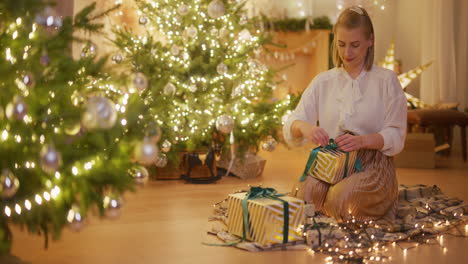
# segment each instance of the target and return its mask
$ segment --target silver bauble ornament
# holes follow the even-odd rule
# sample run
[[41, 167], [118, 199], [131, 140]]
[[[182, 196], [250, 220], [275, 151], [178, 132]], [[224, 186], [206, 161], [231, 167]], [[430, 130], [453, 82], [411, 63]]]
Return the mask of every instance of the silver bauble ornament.
[[239, 39], [242, 41], [250, 41], [252, 38], [252, 36], [249, 30], [247, 29], [242, 30], [239, 34]]
[[227, 64], [221, 63], [217, 66], [217, 70], [218, 74], [223, 75], [227, 73], [228, 69], [229, 68], [225, 65]]
[[117, 119], [117, 112], [115, 108], [115, 104], [107, 98], [99, 96], [89, 98], [86, 104], [86, 110], [82, 117], [82, 123], [84, 127], [90, 130], [95, 129], [108, 129], [112, 128], [115, 124]]
[[123, 60], [123, 55], [120, 53], [118, 53], [112, 56], [112, 62], [118, 64], [120, 64]]
[[10, 170], [6, 169], [4, 169], [1, 174], [0, 177], [0, 197], [3, 198], [10, 198], [15, 195], [18, 190], [20, 183], [18, 179]]
[[164, 88], [164, 94], [167, 96], [173, 96], [175, 94], [176, 90], [175, 84], [174, 86], [173, 84], [169, 82], [169, 84], [168, 82]]
[[6, 108], [6, 115], [8, 119], [12, 119], [23, 120], [27, 113], [27, 109], [28, 109], [26, 104], [24, 101], [23, 97], [19, 96], [15, 96], [13, 100], [13, 102], [9, 103]]
[[87, 41], [83, 46], [81, 50], [81, 57], [84, 58], [92, 58], [96, 56], [97, 52], [97, 48], [94, 43], [90, 42], [92, 41]]
[[178, 9], [178, 13], [182, 16], [184, 16], [188, 14], [189, 13], [189, 9], [187, 5], [183, 4], [179, 6]]
[[237, 97], [241, 95], [243, 93], [244, 89], [245, 86], [242, 84], [238, 85], [232, 90], [231, 96], [233, 97]]
[[180, 52], [181, 48], [177, 45], [173, 45], [171, 48], [171, 51], [172, 55], [177, 56]]
[[57, 13], [55, 9], [49, 6], [47, 7], [46, 7], [36, 16], [35, 21], [37, 24], [45, 26], [53, 26], [54, 24], [54, 20], [58, 17]]
[[41, 168], [46, 172], [50, 174], [55, 173], [61, 165], [61, 154], [56, 150], [54, 146], [50, 145], [46, 145], [41, 149], [40, 156]]
[[258, 60], [254, 59], [249, 59], [247, 63], [249, 67], [249, 68], [251, 71], [255, 71], [259, 70], [260, 66], [261, 63]]
[[56, 16], [54, 19], [54, 26], [59, 27], [61, 27], [63, 25], [63, 21], [61, 17], [60, 16]]
[[70, 228], [72, 230], [76, 232], [80, 231], [84, 226], [84, 219], [80, 211], [80, 209], [77, 205], [73, 205], [71, 209], [69, 209], [67, 216], [68, 225]]
[[161, 150], [164, 152], [169, 152], [171, 148], [172, 145], [170, 141], [166, 140], [164, 140], [164, 141], [161, 145]]
[[134, 179], [137, 184], [142, 185], [146, 184], [149, 178], [149, 173], [147, 169], [143, 166], [140, 166], [138, 165], [128, 170], [128, 172], [130, 176]]
[[277, 141], [271, 136], [268, 136], [266, 140], [262, 143], [262, 149], [263, 149], [270, 152], [275, 150], [277, 145]]
[[227, 29], [223, 27], [223, 28], [219, 30], [219, 37], [220, 39], [224, 39], [228, 37], [229, 33], [229, 29], [228, 31]]
[[245, 25], [248, 21], [248, 19], [247, 15], [243, 14], [245, 15], [242, 15], [239, 21], [240, 26], [241, 25]]
[[146, 25], [148, 22], [148, 18], [145, 16], [141, 16], [139, 19], [139, 24], [142, 25]]
[[208, 5], [208, 9], [207, 11], [209, 16], [214, 19], [218, 18], [224, 15], [225, 11], [225, 7], [222, 1], [218, 0], [214, 0]]
[[151, 125], [147, 130], [145, 140], [147, 140], [152, 143], [155, 144], [159, 141], [162, 135], [162, 132], [160, 127], [159, 126]]
[[50, 58], [48, 54], [43, 54], [40, 58], [40, 64], [43, 66], [48, 66], [50, 63]]
[[35, 83], [35, 81], [33, 75], [31, 73], [28, 73], [24, 74], [24, 75], [22, 80], [25, 85], [29, 87], [33, 87]]
[[190, 25], [190, 27], [186, 29], [186, 32], [187, 36], [191, 38], [195, 38], [197, 36], [198, 32], [198, 31], [196, 27], [192, 25], [191, 27]]
[[167, 156], [163, 153], [160, 153], [157, 158], [155, 164], [158, 167], [162, 168], [166, 166], [168, 162]]
[[147, 139], [146, 139], [142, 142], [140, 142], [136, 144], [134, 151], [134, 155], [137, 162], [143, 165], [150, 165], [154, 163], [155, 162], [159, 152], [155, 144], [151, 142]]
[[234, 127], [234, 123], [233, 119], [229, 116], [225, 114], [219, 116], [216, 122], [216, 126], [217, 130], [225, 134], [231, 133]]
[[121, 208], [123, 205], [123, 200], [119, 195], [111, 194], [112, 195], [105, 196], [103, 201], [103, 205], [105, 212], [106, 217], [110, 219], [115, 219], [119, 217], [121, 213]]
[[192, 92], [196, 92], [198, 89], [197, 85], [193, 84], [192, 83], [189, 87], [189, 90]]
[[141, 93], [142, 92], [148, 88], [148, 80], [146, 76], [143, 73], [139, 72], [133, 76], [133, 83], [132, 81], [133, 89], [132, 88], [130, 92], [134, 92], [136, 91]]

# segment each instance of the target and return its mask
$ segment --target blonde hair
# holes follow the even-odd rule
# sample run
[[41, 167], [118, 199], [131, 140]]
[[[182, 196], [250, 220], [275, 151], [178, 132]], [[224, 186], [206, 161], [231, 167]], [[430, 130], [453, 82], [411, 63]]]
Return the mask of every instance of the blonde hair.
[[[340, 15], [337, 20], [333, 28], [334, 39], [332, 45], [332, 56], [335, 67], [339, 67], [343, 66], [343, 62], [338, 53], [337, 44], [336, 31], [338, 27], [343, 27], [347, 29], [352, 29], [360, 27], [363, 27], [365, 35], [368, 39], [372, 37], [375, 39], [374, 31], [371, 19], [370, 19], [369, 15], [365, 9], [357, 6], [353, 6], [344, 10]], [[368, 48], [364, 64], [365, 70], [370, 71], [373, 65], [374, 61], [374, 44]]]

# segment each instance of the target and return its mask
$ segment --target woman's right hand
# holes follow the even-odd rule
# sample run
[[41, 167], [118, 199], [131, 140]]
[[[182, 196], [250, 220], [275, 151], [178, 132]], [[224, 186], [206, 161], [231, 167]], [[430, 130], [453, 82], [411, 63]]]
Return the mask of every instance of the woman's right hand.
[[303, 137], [311, 141], [316, 144], [323, 146], [327, 145], [329, 141], [329, 137], [327, 132], [322, 128], [311, 124], [301, 120], [297, 120], [293, 122], [291, 130], [294, 137]]

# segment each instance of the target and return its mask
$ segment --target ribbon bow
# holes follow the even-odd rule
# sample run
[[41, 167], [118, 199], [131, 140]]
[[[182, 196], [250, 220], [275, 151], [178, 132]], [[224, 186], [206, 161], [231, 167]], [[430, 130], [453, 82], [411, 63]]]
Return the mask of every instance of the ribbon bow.
[[289, 206], [288, 202], [278, 198], [285, 195], [283, 194], [277, 194], [276, 190], [272, 188], [252, 187], [250, 190], [242, 201], [243, 215], [243, 240], [246, 240], [247, 236], [246, 236], [250, 229], [249, 224], [249, 215], [248, 208], [247, 204], [248, 200], [260, 198], [267, 198], [277, 200], [283, 202], [283, 211], [284, 209], [283, 216], [284, 220], [283, 225], [283, 243], [287, 243], [289, 234]]
[[[301, 183], [302, 182], [306, 179], [307, 175], [311, 168], [320, 150], [325, 149], [335, 150], [338, 149], [338, 146], [334, 140], [335, 139], [330, 139], [327, 145], [325, 146], [320, 146], [314, 149], [313, 150], [310, 155], [304, 172], [300, 179]], [[349, 155], [349, 152], [344, 152], [346, 153], [346, 157], [344, 174], [344, 178], [348, 177], [347, 176], [348, 168]], [[359, 159], [356, 159], [354, 166], [359, 173], [362, 169], [362, 165]]]

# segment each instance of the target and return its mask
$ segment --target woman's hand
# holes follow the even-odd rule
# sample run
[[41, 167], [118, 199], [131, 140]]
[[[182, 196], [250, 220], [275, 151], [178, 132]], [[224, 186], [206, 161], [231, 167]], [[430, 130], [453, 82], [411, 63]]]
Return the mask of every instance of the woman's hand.
[[363, 136], [356, 136], [349, 134], [345, 134], [340, 136], [334, 141], [337, 143], [339, 149], [348, 152], [358, 150], [364, 147], [364, 141]]
[[317, 126], [311, 125], [311, 124], [304, 121], [298, 120], [297, 120], [293, 122], [292, 127], [293, 136], [297, 137], [301, 137], [301, 136], [311, 141], [316, 144], [323, 146], [327, 145], [329, 141], [329, 137], [327, 133], [324, 129]]

